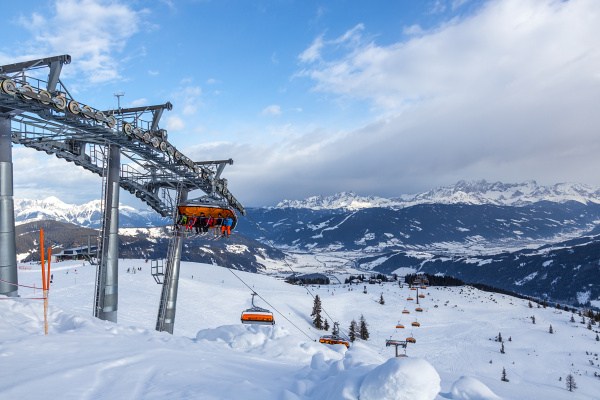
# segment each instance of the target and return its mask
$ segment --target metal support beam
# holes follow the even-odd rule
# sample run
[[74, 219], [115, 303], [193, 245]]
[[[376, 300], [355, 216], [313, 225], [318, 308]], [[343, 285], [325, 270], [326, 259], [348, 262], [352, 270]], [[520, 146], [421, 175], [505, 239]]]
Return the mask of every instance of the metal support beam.
[[11, 118], [6, 115], [0, 115], [0, 281], [0, 294], [12, 297], [18, 297], [18, 279], [16, 257], [15, 221], [14, 216], [13, 183], [12, 147], [11, 138]]
[[[184, 233], [183, 231], [175, 231], [170, 245], [165, 276], [162, 289], [156, 326], [156, 330], [160, 332], [165, 331], [173, 335], [178, 287], [178, 283]], [[187, 201], [188, 191], [185, 189], [181, 189], [178, 196], [178, 204]]]
[[103, 212], [104, 216], [102, 239], [101, 259], [98, 266], [102, 271], [98, 275], [100, 279], [98, 292], [100, 297], [96, 303], [95, 316], [103, 320], [117, 322], [118, 298], [118, 258], [119, 254], [118, 250], [119, 242], [118, 234], [119, 220], [119, 188], [120, 166], [120, 147], [111, 144], [108, 151], [108, 167], [105, 191], [105, 199]]
[[68, 64], [72, 61], [70, 55], [60, 55], [62, 56], [57, 56], [33, 60], [0, 66], [0, 73], [4, 74], [8, 74], [22, 71], [27, 69], [36, 68], [43, 66], [51, 66], [53, 63], [58, 62], [61, 64]]

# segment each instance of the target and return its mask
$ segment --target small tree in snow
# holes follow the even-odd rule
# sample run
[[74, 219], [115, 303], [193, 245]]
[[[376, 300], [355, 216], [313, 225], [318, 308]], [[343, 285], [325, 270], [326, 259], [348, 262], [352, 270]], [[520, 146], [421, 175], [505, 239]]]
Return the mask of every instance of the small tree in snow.
[[600, 337], [597, 333], [596, 336], [595, 340], [597, 341], [600, 341]]
[[536, 323], [535, 318], [535, 316], [531, 316], [532, 323], [535, 324]]
[[384, 305], [385, 303], [383, 296], [383, 294], [381, 293], [379, 301], [379, 304]]
[[496, 338], [496, 341], [499, 342], [503, 342], [503, 339], [501, 334], [500, 331]]
[[552, 325], [550, 323], [549, 329], [549, 333], [552, 334], [554, 333]]
[[320, 298], [317, 294], [314, 299], [313, 309], [311, 315], [313, 318], [313, 325], [318, 329], [323, 329], [323, 320], [321, 315], [322, 307]]
[[567, 375], [565, 382], [567, 388], [571, 393], [575, 388], [576, 390], [577, 386], [573, 375], [572, 374], [568, 374], [570, 375]]
[[501, 377], [501, 381], [505, 382], [509, 382], [508, 378], [507, 380], [507, 375], [504, 367], [502, 373]]
[[360, 325], [359, 329], [360, 339], [364, 340], [368, 340], [369, 338], [369, 333], [367, 328], [367, 324], [363, 315], [361, 315], [360, 320]]
[[326, 331], [328, 331], [330, 327], [330, 326], [327, 319], [324, 320], [323, 329]]
[[575, 321], [574, 316], [572, 313], [570, 320], [570, 322], [574, 323]]
[[504, 345], [502, 342], [500, 352], [501, 354], [505, 354], [505, 350]]
[[351, 342], [354, 342], [356, 339], [358, 332], [358, 326], [357, 322], [353, 319], [350, 324], [349, 330], [349, 334], [348, 335]]
[[528, 307], [531, 308], [533, 308], [533, 306], [530, 300], [528, 303]]

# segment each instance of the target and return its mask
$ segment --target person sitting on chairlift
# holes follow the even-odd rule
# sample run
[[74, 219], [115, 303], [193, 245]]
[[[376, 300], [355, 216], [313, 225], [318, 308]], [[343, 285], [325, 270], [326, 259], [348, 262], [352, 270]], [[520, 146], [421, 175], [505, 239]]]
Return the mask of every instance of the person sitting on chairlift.
[[231, 233], [231, 227], [233, 223], [233, 219], [231, 217], [227, 216], [227, 217], [223, 219], [222, 227], [221, 230], [222, 236], [224, 236], [229, 237]]

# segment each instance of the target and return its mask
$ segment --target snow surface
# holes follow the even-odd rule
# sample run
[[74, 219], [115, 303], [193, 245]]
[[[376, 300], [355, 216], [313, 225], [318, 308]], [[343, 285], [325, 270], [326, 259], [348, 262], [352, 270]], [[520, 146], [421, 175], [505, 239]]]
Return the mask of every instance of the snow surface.
[[[53, 279], [49, 302], [49, 336], [43, 336], [43, 302], [27, 298], [40, 297], [40, 289], [21, 287], [19, 299], [0, 298], [0, 399], [259, 399], [263, 400], [348, 399], [597, 399], [600, 388], [598, 357], [600, 344], [584, 324], [568, 322], [572, 314], [553, 309], [529, 308], [526, 301], [465, 287], [449, 288], [429, 287], [420, 303], [424, 313], [413, 313], [415, 305], [406, 300], [410, 290], [395, 283], [367, 286], [368, 294], [363, 294], [363, 285], [333, 285], [308, 288], [314, 294], [319, 294], [328, 316], [337, 320], [345, 332], [350, 321], [364, 315], [369, 328], [370, 340], [356, 342], [347, 350], [343, 345], [327, 346], [314, 341], [322, 332], [311, 327], [312, 298], [304, 287], [288, 285], [276, 277], [235, 271], [238, 276], [269, 303], [256, 299], [257, 305], [275, 310], [276, 326], [247, 326], [239, 323], [240, 312], [250, 306], [250, 289], [227, 269], [204, 264], [182, 262], [174, 335], [153, 331], [161, 289], [150, 275], [150, 265], [142, 260], [120, 259], [118, 324], [92, 318], [95, 267], [79, 262], [53, 263]], [[19, 284], [40, 287], [40, 269], [36, 264], [19, 265]], [[410, 335], [418, 340], [406, 349], [407, 358], [394, 358], [394, 348], [384, 346], [389, 337], [401, 340]], [[567, 392], [563, 380], [572, 372], [579, 387], [572, 393]], [[422, 327], [402, 330], [394, 328], [399, 320], [407, 326], [417, 318]], [[507, 354], [500, 354], [500, 344], [493, 339], [501, 331]], [[504, 367], [510, 383], [499, 380]], [[412, 314], [405, 316], [399, 311], [407, 307]], [[531, 314], [536, 316], [536, 324], [531, 324]], [[386, 304], [377, 303], [382, 294]], [[555, 334], [547, 333], [551, 323]]]

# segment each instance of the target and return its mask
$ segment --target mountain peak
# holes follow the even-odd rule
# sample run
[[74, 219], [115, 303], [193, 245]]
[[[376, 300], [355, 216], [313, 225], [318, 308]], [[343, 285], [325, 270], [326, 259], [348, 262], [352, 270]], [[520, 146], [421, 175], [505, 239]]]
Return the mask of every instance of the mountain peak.
[[549, 186], [539, 185], [534, 179], [520, 183], [489, 182], [483, 179], [474, 181], [460, 180], [456, 184], [437, 188], [426, 192], [410, 195], [401, 195], [397, 198], [391, 199], [374, 196], [360, 196], [352, 192], [342, 192], [329, 196], [313, 196], [303, 200], [285, 200], [279, 203], [275, 208], [306, 208], [315, 210], [324, 209], [345, 209], [354, 210], [363, 208], [386, 207], [406, 207], [421, 204], [469, 204], [478, 205], [487, 204], [509, 206], [520, 206], [541, 201], [547, 201], [561, 203], [568, 201], [577, 201], [584, 204], [589, 202], [600, 203], [600, 190], [579, 183], [559, 183]]

